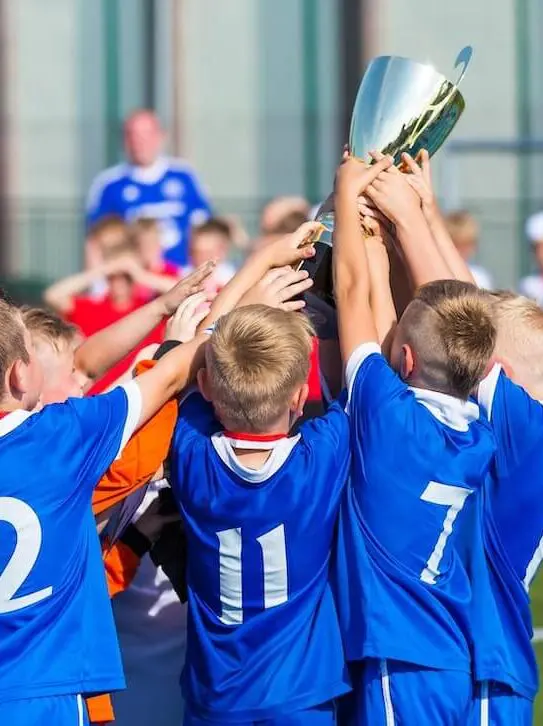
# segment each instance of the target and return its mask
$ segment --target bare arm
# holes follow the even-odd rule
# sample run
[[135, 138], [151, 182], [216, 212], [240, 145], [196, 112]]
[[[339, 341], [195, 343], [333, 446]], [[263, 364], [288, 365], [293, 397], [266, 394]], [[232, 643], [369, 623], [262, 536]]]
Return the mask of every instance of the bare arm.
[[68, 314], [73, 310], [75, 297], [83, 293], [91, 287], [93, 283], [103, 279], [106, 273], [107, 267], [103, 265], [93, 269], [72, 275], [62, 279], [54, 283], [45, 290], [44, 295], [44, 300], [47, 305], [60, 314]]
[[403, 160], [410, 173], [406, 175], [407, 180], [420, 197], [422, 210], [435, 242], [436, 246], [449, 270], [449, 277], [466, 282], [475, 283], [469, 267], [459, 254], [452, 240], [436, 200], [432, 183], [429, 154], [424, 149], [420, 155], [421, 166], [408, 154], [403, 154]]
[[[389, 353], [392, 339], [397, 322], [396, 312], [390, 284], [390, 268], [389, 253], [382, 237], [378, 233], [380, 229], [375, 229], [374, 234], [365, 236], [365, 245], [369, 265], [370, 283], [370, 301], [379, 342], [385, 356]], [[371, 230], [373, 226], [370, 222], [365, 220], [365, 223]]]
[[202, 284], [214, 268], [214, 264], [210, 262], [203, 265], [164, 294], [118, 321], [85, 340], [77, 350], [75, 356], [75, 366], [90, 379], [99, 378], [132, 350], [166, 317], [172, 316], [186, 298], [202, 289]]
[[272, 268], [295, 264], [314, 255], [314, 246], [310, 243], [313, 238], [322, 228], [317, 222], [306, 222], [296, 232], [255, 251], [248, 259], [244, 265], [226, 286], [219, 293], [212, 304], [209, 314], [200, 326], [200, 330], [204, 329], [235, 308], [252, 287], [259, 283], [267, 272]]
[[371, 281], [368, 261], [364, 244], [358, 209], [358, 198], [371, 183], [392, 164], [390, 158], [383, 159], [371, 167], [366, 167], [361, 161], [351, 158], [343, 162], [336, 175], [335, 198], [334, 204], [335, 212], [334, 247], [333, 263], [334, 287], [338, 317], [339, 340], [344, 364], [348, 361], [354, 350], [363, 342], [377, 341], [378, 338], [370, 302]]
[[394, 167], [381, 173], [368, 189], [366, 193], [381, 212], [395, 225], [397, 238], [403, 252], [404, 257], [415, 287], [440, 279], [450, 279], [451, 273], [435, 243], [422, 211], [418, 194], [412, 189], [405, 176]]

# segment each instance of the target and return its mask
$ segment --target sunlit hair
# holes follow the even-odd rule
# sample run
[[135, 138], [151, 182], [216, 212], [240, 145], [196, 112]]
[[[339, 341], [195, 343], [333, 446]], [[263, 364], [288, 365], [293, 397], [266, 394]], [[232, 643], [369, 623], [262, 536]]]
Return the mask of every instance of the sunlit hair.
[[207, 368], [215, 410], [223, 425], [230, 430], [258, 433], [269, 431], [289, 409], [290, 401], [297, 388], [306, 382], [309, 370], [309, 361], [314, 331], [307, 317], [301, 313], [287, 312], [262, 305], [251, 305], [234, 311], [220, 319], [210, 340], [207, 351]]
[[0, 339], [0, 400], [6, 393], [4, 384], [7, 372], [11, 365], [18, 360], [22, 360], [27, 365], [30, 361], [30, 357], [26, 345], [24, 336], [25, 332], [24, 324], [20, 310], [5, 300], [0, 299], [0, 328], [1, 332]]
[[401, 324], [405, 337], [415, 354], [420, 376], [429, 389], [444, 393], [465, 400], [481, 380], [494, 350], [496, 339], [496, 329], [493, 323], [492, 311], [487, 294], [471, 284], [453, 280], [443, 280], [430, 283], [420, 288], [402, 317]]
[[464, 210], [459, 210], [448, 214], [445, 218], [446, 226], [455, 245], [459, 247], [467, 245], [473, 245], [477, 243], [479, 232], [479, 228], [476, 220], [471, 213]]
[[533, 396], [539, 399], [543, 399], [543, 310], [533, 301], [523, 296], [507, 291], [498, 291], [487, 294], [493, 303], [497, 331], [496, 354], [497, 358], [502, 360], [511, 370], [514, 380], [525, 388]]
[[78, 334], [78, 330], [75, 326], [68, 323], [54, 313], [41, 308], [23, 307], [21, 310], [23, 321], [35, 342], [44, 341], [49, 344], [58, 352], [64, 346], [73, 344], [77, 338]]

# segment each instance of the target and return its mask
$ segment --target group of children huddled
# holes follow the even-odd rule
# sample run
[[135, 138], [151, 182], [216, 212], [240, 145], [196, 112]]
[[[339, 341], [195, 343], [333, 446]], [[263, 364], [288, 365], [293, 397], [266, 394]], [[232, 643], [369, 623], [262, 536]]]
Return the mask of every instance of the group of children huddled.
[[[314, 332], [302, 296], [313, 284], [299, 264], [313, 256], [321, 225], [313, 221], [259, 246], [216, 296], [205, 288], [214, 266], [207, 262], [178, 284], [81, 343], [74, 328], [48, 313], [0, 302], [0, 465], [4, 473], [0, 485], [0, 724], [65, 726], [112, 720], [108, 705], [93, 697], [123, 688], [124, 682], [104, 573], [111, 596], [125, 587], [144, 551], [165, 558], [157, 548], [164, 526], [173, 524], [184, 539], [171, 539], [167, 565], [180, 592], [185, 583], [189, 610], [187, 655], [182, 678], [186, 726], [261, 724], [268, 726], [406, 726], [529, 726], [539, 677], [532, 649], [528, 588], [543, 557], [543, 405], [543, 312], [526, 298], [478, 289], [434, 200], [427, 153], [416, 161], [404, 154], [403, 172], [377, 152], [371, 167], [347, 155], [337, 170], [334, 192], [326, 207], [334, 213], [333, 271], [339, 340], [321, 345], [321, 367], [331, 390], [326, 413], [292, 429], [306, 407]], [[84, 392], [163, 321], [166, 339], [150, 361], [140, 361], [132, 378], [105, 394], [82, 398]], [[121, 526], [124, 502], [154, 478], [167, 476], [178, 511], [166, 510], [160, 501], [134, 525]], [[106, 266], [94, 280], [111, 274]]]

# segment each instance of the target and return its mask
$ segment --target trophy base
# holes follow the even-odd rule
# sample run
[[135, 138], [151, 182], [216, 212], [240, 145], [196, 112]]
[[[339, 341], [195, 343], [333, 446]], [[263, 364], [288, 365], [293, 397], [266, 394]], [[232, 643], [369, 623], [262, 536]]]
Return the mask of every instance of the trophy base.
[[323, 340], [330, 339], [337, 339], [337, 324], [335, 303], [333, 293], [332, 264], [332, 248], [329, 243], [318, 240], [315, 244], [316, 253], [314, 257], [303, 262], [301, 269], [306, 270], [313, 281], [313, 288], [303, 296], [306, 302], [306, 311], [316, 330], [318, 337]]

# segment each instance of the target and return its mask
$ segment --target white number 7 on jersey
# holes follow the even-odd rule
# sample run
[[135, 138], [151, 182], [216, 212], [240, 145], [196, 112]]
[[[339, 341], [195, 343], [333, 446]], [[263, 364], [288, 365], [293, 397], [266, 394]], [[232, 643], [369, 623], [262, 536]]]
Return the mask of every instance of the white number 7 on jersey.
[[462, 509], [468, 496], [472, 493], [472, 490], [456, 486], [443, 484], [431, 481], [420, 497], [423, 501], [448, 507], [441, 533], [424, 569], [421, 574], [420, 579], [429, 584], [435, 584], [439, 573], [439, 567], [448, 538], [452, 532], [454, 522], [458, 514]]

